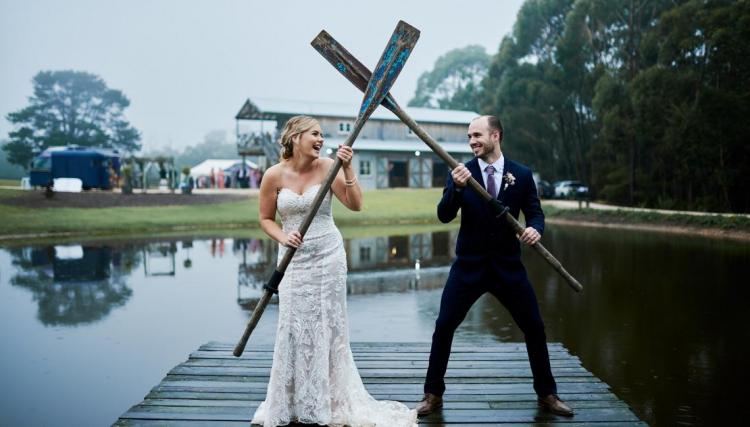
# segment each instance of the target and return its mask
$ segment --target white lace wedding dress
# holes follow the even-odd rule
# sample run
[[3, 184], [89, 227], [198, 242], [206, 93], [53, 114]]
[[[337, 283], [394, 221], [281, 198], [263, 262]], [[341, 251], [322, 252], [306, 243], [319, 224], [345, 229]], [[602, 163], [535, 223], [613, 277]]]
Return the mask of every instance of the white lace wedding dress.
[[[266, 399], [255, 412], [252, 422], [266, 427], [284, 425], [294, 422], [335, 426], [370, 427], [412, 427], [416, 425], [416, 412], [396, 401], [377, 401], [366, 391], [355, 365], [349, 343], [346, 300], [346, 258], [341, 235], [333, 221], [331, 210], [331, 192], [329, 191], [287, 269], [279, 287], [279, 318], [272, 366]], [[310, 208], [320, 184], [316, 184], [300, 195], [285, 187], [278, 193], [277, 206], [285, 233], [297, 230]], [[278, 259], [283, 259], [286, 248], [280, 245]]]

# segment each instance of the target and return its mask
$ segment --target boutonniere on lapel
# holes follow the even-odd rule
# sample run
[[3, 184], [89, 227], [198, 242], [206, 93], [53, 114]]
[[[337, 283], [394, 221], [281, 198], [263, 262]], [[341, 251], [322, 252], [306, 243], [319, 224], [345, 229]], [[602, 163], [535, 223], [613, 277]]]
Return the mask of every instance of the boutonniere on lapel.
[[516, 180], [515, 176], [509, 172], [506, 172], [503, 176], [503, 181], [504, 183], [503, 190], [505, 190], [510, 186], [514, 185]]

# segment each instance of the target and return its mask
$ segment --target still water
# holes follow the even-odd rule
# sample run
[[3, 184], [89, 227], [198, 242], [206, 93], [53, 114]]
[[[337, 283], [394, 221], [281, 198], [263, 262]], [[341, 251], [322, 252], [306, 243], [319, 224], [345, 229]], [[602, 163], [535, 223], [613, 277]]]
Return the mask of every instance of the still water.
[[[73, 425], [109, 425], [157, 384], [170, 368], [185, 360], [190, 352], [207, 341], [236, 342], [261, 291], [261, 285], [275, 266], [276, 246], [267, 240], [247, 238], [184, 238], [153, 241], [117, 241], [0, 247], [0, 377], [3, 386], [0, 401], [0, 426]], [[660, 234], [567, 227], [549, 227], [543, 242], [586, 287], [583, 294], [576, 294], [531, 250], [523, 255], [540, 302], [550, 341], [561, 342], [636, 411], [637, 415], [652, 425], [718, 425], [736, 422], [745, 390], [748, 330], [741, 319], [749, 299], [750, 248], [744, 243]], [[347, 239], [350, 329], [352, 341], [429, 341], [439, 306], [440, 294], [455, 247], [455, 230], [415, 234]], [[521, 341], [522, 337], [501, 305], [488, 296], [479, 300], [457, 333], [457, 339], [489, 338], [504, 341]], [[248, 345], [273, 343], [277, 314], [276, 305], [270, 305]]]

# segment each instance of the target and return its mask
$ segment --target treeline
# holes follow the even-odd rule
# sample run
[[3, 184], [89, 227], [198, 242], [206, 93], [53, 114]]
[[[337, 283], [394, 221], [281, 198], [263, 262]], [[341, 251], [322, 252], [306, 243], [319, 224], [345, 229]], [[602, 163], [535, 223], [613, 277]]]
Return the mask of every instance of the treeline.
[[16, 180], [28, 175], [25, 169], [15, 164], [9, 162], [7, 157], [7, 153], [2, 148], [6, 143], [6, 141], [0, 140], [0, 179], [9, 179]]
[[507, 138], [504, 149], [551, 180], [576, 178], [589, 183], [594, 197], [621, 204], [678, 209], [750, 212], [750, 130], [745, 122], [750, 114], [750, 1], [689, 0], [527, 0], [519, 12], [512, 34], [505, 37], [490, 63], [476, 106], [479, 111], [499, 114], [505, 123]]

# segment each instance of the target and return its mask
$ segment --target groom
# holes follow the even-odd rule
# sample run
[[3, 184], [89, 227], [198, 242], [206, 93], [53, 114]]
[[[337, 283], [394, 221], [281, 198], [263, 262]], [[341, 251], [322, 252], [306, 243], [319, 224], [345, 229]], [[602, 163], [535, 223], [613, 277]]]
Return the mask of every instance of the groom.
[[[442, 295], [440, 309], [433, 337], [428, 369], [424, 386], [424, 398], [416, 407], [418, 415], [426, 415], [442, 407], [442, 396], [445, 390], [444, 377], [449, 359], [454, 332], [478, 298], [488, 291], [504, 305], [524, 334], [539, 405], [559, 415], [572, 416], [573, 410], [558, 398], [555, 381], [551, 372], [544, 328], [536, 297], [520, 258], [521, 254], [519, 241], [531, 245], [540, 240], [544, 227], [544, 219], [531, 169], [503, 157], [501, 150], [504, 129], [496, 116], [480, 116], [471, 122], [468, 129], [468, 142], [476, 158], [453, 169], [437, 208], [438, 219], [445, 224], [452, 221], [461, 209], [461, 221], [456, 248], [456, 257]], [[518, 238], [506, 223], [495, 218], [485, 200], [466, 184], [472, 175], [492, 195], [499, 199], [516, 219], [522, 210], [528, 226]]]

